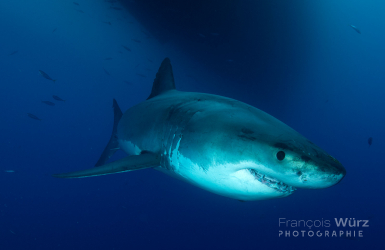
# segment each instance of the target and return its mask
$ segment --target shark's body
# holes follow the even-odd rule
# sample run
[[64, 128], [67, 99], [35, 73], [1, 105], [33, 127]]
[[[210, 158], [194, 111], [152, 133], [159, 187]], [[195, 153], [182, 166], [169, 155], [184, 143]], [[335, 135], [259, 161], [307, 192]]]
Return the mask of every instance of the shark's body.
[[[294, 193], [295, 187], [310, 188], [325, 188], [338, 183], [344, 176], [346, 172], [340, 163], [288, 126], [264, 112], [242, 102], [221, 96], [198, 93], [176, 91], [169, 59], [165, 59], [162, 64], [155, 79], [151, 95], [147, 100], [127, 110], [123, 115], [114, 100], [115, 120], [114, 129], [110, 141], [98, 162], [96, 168], [67, 174], [55, 175], [64, 178], [76, 178], [122, 172], [151, 167], [214, 193], [240, 200], [257, 200], [284, 197]], [[115, 162], [104, 164], [119, 148], [131, 156]]]

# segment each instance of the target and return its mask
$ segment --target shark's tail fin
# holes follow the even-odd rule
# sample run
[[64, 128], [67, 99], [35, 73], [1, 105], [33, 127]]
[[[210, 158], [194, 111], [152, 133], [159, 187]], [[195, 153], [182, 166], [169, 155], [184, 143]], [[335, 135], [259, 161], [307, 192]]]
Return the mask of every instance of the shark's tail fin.
[[117, 151], [119, 150], [119, 144], [117, 140], [117, 127], [120, 120], [122, 116], [122, 112], [119, 107], [115, 99], [113, 99], [114, 118], [114, 122], [112, 134], [108, 143], [100, 157], [95, 166], [96, 167], [104, 165], [109, 158]]

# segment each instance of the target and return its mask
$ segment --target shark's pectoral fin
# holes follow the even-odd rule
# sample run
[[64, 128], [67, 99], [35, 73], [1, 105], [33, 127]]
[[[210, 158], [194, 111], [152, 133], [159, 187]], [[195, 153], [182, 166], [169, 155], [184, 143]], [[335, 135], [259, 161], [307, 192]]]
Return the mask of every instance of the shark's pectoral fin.
[[56, 174], [52, 176], [60, 178], [80, 178], [111, 174], [125, 172], [142, 169], [155, 167], [160, 165], [160, 155], [152, 153], [144, 153], [146, 154], [128, 156], [119, 160], [112, 162], [102, 166], [85, 170], [67, 173], [61, 174]]

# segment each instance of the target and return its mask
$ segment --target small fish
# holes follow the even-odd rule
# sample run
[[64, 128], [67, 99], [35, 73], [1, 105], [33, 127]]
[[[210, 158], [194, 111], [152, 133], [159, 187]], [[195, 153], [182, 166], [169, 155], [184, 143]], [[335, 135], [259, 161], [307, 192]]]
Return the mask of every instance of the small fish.
[[142, 74], [136, 73], [137, 75], [142, 77], [146, 77], [146, 75]]
[[111, 7], [112, 9], [117, 10], [122, 10], [122, 8], [118, 7]]
[[122, 47], [124, 47], [127, 51], [131, 52], [131, 49], [126, 46], [122, 45]]
[[373, 139], [372, 137], [369, 137], [368, 140], [369, 147], [372, 145]]
[[130, 39], [133, 41], [139, 43], [141, 43], [141, 41], [137, 39]]
[[[149, 33], [143, 30], [140, 31], [147, 36], [146, 37], [146, 38], [150, 38], [151, 36]], [[129, 23], [133, 23], [135, 22], [131, 22]]]
[[109, 76], [111, 75], [107, 70], [103, 68], [104, 72]]
[[133, 85], [134, 84], [128, 81], [122, 81], [125, 83], [129, 85]]
[[86, 13], [84, 11], [80, 10], [78, 10], [78, 12], [82, 13]]
[[212, 36], [219, 36], [219, 33], [211, 33]]
[[206, 36], [200, 33], [198, 35], [203, 38], [207, 37]]
[[42, 103], [44, 103], [50, 106], [55, 106], [55, 103], [48, 101], [42, 101]]
[[17, 234], [11, 230], [8, 230], [13, 234]]
[[40, 70], [39, 69], [39, 73], [45, 78], [54, 82], [57, 80], [52, 79], [49, 75], [44, 72]]
[[41, 119], [34, 115], [29, 113], [27, 113], [28, 116], [33, 119], [41, 121]]
[[148, 61], [152, 63], [153, 63], [153, 61], [147, 58]]
[[4, 172], [9, 173], [14, 173], [16, 171], [12, 170], [4, 170]]
[[224, 62], [231, 63], [235, 61], [231, 59], [228, 59]]
[[56, 28], [54, 28], [52, 32], [53, 33], [58, 29]]
[[55, 95], [51, 96], [54, 97], [52, 98], [58, 101], [66, 101], [64, 100], [59, 97]]
[[17, 49], [16, 51], [14, 51], [9, 54], [7, 55], [9, 56], [14, 55], [19, 52], [17, 51]]
[[112, 60], [114, 58], [109, 57], [107, 58], [103, 59], [105, 60]]
[[361, 32], [356, 26], [352, 25], [349, 26], [352, 27], [357, 33], [361, 34]]
[[74, 2], [72, 3], [78, 6], [80, 6], [80, 4], [76, 2]]
[[110, 22], [102, 22], [110, 25], [112, 25], [112, 23]]

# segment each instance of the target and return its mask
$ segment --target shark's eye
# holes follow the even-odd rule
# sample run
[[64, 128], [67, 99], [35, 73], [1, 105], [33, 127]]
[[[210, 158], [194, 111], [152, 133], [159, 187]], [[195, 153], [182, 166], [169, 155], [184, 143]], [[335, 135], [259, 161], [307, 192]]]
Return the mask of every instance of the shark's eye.
[[282, 161], [285, 157], [285, 152], [283, 151], [278, 151], [276, 155], [277, 159], [280, 161]]

